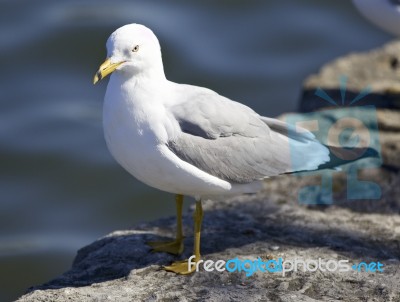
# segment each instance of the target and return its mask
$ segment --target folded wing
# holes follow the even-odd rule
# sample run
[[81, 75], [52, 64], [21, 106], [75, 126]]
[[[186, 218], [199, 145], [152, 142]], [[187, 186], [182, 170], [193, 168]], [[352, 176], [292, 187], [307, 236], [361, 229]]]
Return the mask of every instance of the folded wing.
[[329, 152], [327, 148], [318, 142], [312, 134], [306, 130], [299, 133], [285, 123], [274, 119], [262, 117], [245, 105], [232, 101], [217, 94], [207, 90], [191, 95], [189, 100], [170, 107], [170, 111], [181, 127], [181, 132], [168, 142], [168, 147], [181, 159], [212, 175], [233, 183], [247, 183], [268, 177], [290, 172], [312, 170], [317, 169], [319, 165], [329, 161]]

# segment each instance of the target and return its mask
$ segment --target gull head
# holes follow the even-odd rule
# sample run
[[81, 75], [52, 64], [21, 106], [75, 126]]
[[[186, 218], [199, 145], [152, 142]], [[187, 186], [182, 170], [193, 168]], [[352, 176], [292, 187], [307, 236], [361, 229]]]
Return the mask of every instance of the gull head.
[[111, 34], [106, 43], [107, 51], [107, 57], [104, 63], [99, 68], [94, 77], [93, 83], [95, 84], [113, 72], [117, 72], [126, 76], [131, 77], [141, 73], [146, 74], [154, 73], [163, 75], [163, 67], [161, 57], [161, 52], [160, 45], [156, 36], [149, 28], [139, 24], [130, 24], [119, 28]]

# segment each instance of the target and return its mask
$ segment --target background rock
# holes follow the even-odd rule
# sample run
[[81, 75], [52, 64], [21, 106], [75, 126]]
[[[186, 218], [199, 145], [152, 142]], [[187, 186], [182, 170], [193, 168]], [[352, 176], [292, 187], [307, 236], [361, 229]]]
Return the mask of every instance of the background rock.
[[310, 75], [305, 81], [303, 85], [303, 92], [299, 108], [301, 112], [308, 112], [322, 107], [326, 107], [326, 103], [319, 97], [314, 94], [318, 87], [324, 90], [335, 100], [341, 100], [340, 81], [341, 76], [347, 77], [346, 101], [354, 99], [364, 88], [371, 87], [371, 93], [358, 103], [359, 105], [370, 104], [374, 105], [378, 108], [400, 109], [400, 41], [394, 41], [382, 47], [365, 53], [354, 53], [337, 59], [323, 66], [317, 74]]
[[[338, 103], [338, 107], [355, 108], [354, 106], [374, 106], [377, 110], [377, 117], [379, 132], [379, 137], [384, 165], [396, 169], [400, 169], [400, 41], [394, 41], [382, 47], [366, 53], [354, 53], [337, 59], [323, 66], [317, 74], [310, 75], [304, 82], [302, 95], [299, 108], [301, 112], [308, 112], [335, 107], [316, 94], [317, 89], [321, 89], [332, 99]], [[349, 104], [367, 88], [371, 90], [352, 106]], [[341, 85], [341, 80], [346, 79], [346, 83]]]

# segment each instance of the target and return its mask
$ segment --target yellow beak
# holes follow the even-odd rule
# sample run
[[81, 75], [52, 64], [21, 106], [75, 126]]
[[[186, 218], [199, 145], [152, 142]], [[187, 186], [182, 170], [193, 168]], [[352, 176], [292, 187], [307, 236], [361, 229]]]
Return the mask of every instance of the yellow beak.
[[102, 63], [95, 75], [93, 80], [93, 84], [95, 84], [99, 81], [106, 77], [108, 75], [115, 71], [117, 67], [124, 63], [125, 62], [111, 63], [111, 62], [110, 58], [107, 58], [103, 64]]

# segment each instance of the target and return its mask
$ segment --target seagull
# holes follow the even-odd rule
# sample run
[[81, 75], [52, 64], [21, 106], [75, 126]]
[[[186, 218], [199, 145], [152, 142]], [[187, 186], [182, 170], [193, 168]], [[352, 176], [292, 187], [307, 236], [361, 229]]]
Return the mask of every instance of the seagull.
[[386, 31], [400, 37], [400, 0], [353, 0], [353, 3], [363, 16], [372, 22]]
[[[163, 66], [160, 44], [155, 34], [148, 28], [139, 24], [128, 24], [114, 31], [107, 40], [107, 57], [94, 76], [94, 84], [110, 74], [103, 107], [103, 123], [105, 139], [110, 152], [118, 163], [137, 179], [152, 187], [175, 194], [177, 219], [176, 238], [170, 241], [154, 241], [148, 243], [155, 252], [165, 252], [178, 255], [183, 252], [182, 209], [184, 195], [194, 197], [196, 204], [194, 214], [194, 263], [200, 262], [200, 238], [203, 213], [201, 200], [215, 196], [255, 193], [261, 190], [264, 178], [300, 171], [309, 171], [330, 167], [332, 153], [328, 147], [317, 141], [314, 135], [304, 128], [292, 126], [280, 120], [261, 116], [250, 108], [240, 103], [231, 100], [207, 88], [175, 83], [166, 79]], [[188, 264], [186, 259], [164, 267], [165, 270], [181, 274], [188, 274], [194, 272], [194, 267]]]

